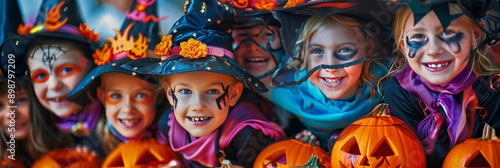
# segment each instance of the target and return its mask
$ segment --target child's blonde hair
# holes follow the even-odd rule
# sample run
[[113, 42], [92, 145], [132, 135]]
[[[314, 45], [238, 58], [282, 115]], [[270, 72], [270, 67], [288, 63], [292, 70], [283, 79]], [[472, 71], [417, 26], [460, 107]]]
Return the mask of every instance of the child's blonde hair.
[[[360, 20], [354, 18], [338, 15], [331, 15], [327, 16], [313, 16], [307, 19], [302, 26], [296, 44], [295, 44], [297, 53], [293, 53], [295, 54], [304, 61], [301, 67], [302, 70], [307, 67], [309, 61], [306, 56], [307, 54], [306, 48], [311, 38], [319, 29], [338, 24], [345, 26], [353, 30], [358, 32], [358, 40], [364, 45], [364, 49], [369, 56], [379, 56], [387, 54], [388, 50], [386, 45], [383, 45], [382, 39], [380, 39], [380, 35], [385, 35], [382, 27], [372, 22], [365, 23]], [[382, 76], [376, 76], [369, 71], [376, 66], [385, 66], [383, 63], [376, 60], [369, 60], [364, 63], [359, 85], [366, 85], [369, 87], [371, 96], [376, 96], [376, 85], [378, 81]]]
[[[387, 77], [392, 77], [398, 72], [409, 66], [403, 51], [403, 45], [400, 43], [404, 40], [405, 34], [404, 30], [406, 22], [412, 13], [409, 7], [401, 7], [397, 12], [392, 28], [393, 28], [392, 35], [394, 36], [395, 46], [395, 57], [393, 65], [391, 67]], [[483, 45], [482, 47], [477, 49], [470, 56], [471, 63], [473, 72], [479, 76], [485, 76], [500, 72], [500, 70], [496, 64], [491, 60], [492, 54], [487, 45]], [[479, 28], [473, 19], [464, 15], [456, 20], [466, 23], [468, 25], [472, 25], [474, 29], [479, 29]], [[461, 11], [458, 5], [453, 5], [453, 3], [450, 7], [450, 11], [454, 13], [460, 13]]]

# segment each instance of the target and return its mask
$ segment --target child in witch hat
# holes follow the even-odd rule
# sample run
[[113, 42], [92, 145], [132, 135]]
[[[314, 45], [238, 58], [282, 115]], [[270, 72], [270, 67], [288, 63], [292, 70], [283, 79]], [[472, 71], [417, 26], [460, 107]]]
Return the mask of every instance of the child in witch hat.
[[[435, 1], [427, 3], [416, 0], [409, 0], [398, 10], [393, 26], [393, 37], [396, 42], [396, 51], [394, 64], [389, 72], [390, 79], [384, 86], [384, 99], [390, 106], [392, 115], [399, 117], [411, 126], [421, 141], [427, 154], [427, 167], [441, 167], [444, 160], [450, 149], [469, 138], [481, 137], [484, 124], [490, 125], [498, 131], [500, 127], [500, 102], [499, 85], [500, 69], [491, 59], [493, 54], [488, 52], [488, 46], [481, 44], [488, 44], [485, 32], [477, 23], [481, 22], [461, 6], [463, 2], [457, 4], [444, 0]], [[471, 167], [475, 165], [466, 165]]]
[[[107, 43], [102, 48], [98, 49], [93, 53], [94, 61], [98, 66], [87, 74], [69, 95], [69, 99], [77, 99], [82, 96], [85, 96], [86, 91], [96, 92], [97, 97], [104, 107], [105, 111], [105, 115], [99, 121], [98, 126], [98, 135], [102, 140], [103, 147], [108, 154], [110, 152], [122, 142], [137, 141], [154, 138], [157, 130], [157, 121], [163, 112], [170, 107], [165, 103], [166, 99], [164, 93], [156, 89], [159, 83], [157, 79], [121, 67], [122, 64], [128, 61], [137, 59], [144, 58], [151, 54], [154, 47], [160, 40], [159, 23], [160, 19], [157, 18], [157, 5], [156, 1], [149, 1], [145, 9], [143, 0], [137, 0], [131, 5], [131, 11], [140, 8], [146, 13], [141, 17], [133, 16], [126, 19], [120, 31], [116, 30], [116, 36], [113, 38], [107, 38]], [[117, 163], [115, 158], [111, 158], [107, 157], [104, 161], [102, 166], [114, 166], [110, 164], [127, 164], [125, 163]], [[153, 160], [151, 161], [166, 162], [159, 160]]]
[[162, 116], [159, 122], [160, 135], [171, 148], [183, 156], [186, 164], [192, 167], [211, 167], [231, 164], [246, 167], [251, 167], [256, 156], [266, 145], [283, 136], [283, 132], [279, 126], [274, 123], [267, 121], [265, 117], [254, 104], [240, 99], [244, 87], [253, 91], [262, 92], [267, 91], [262, 82], [247, 72], [233, 60], [231, 31], [232, 19], [235, 11], [230, 7], [213, 0], [188, 0], [186, 4], [185, 13], [175, 24], [171, 29], [168, 36], [163, 37], [162, 42], [156, 46], [155, 52], [163, 57], [159, 59], [144, 59], [127, 62], [123, 67], [145, 74], [152, 74], [160, 77], [163, 90], [165, 90], [168, 99], [173, 108]]
[[[91, 55], [92, 47], [91, 43], [98, 41], [99, 35], [90, 30], [86, 24], [82, 22], [75, 0], [60, 1], [56, 0], [43, 0], [38, 17], [33, 25], [19, 25], [18, 32], [22, 35], [17, 35], [15, 45], [11, 45], [18, 53], [17, 57], [24, 58], [18, 63], [27, 63], [31, 83], [29, 87], [30, 105], [32, 127], [41, 131], [33, 131], [31, 137], [35, 139], [31, 142], [41, 151], [47, 152], [52, 149], [62, 147], [72, 147], [76, 145], [88, 146], [93, 149], [100, 145], [98, 137], [93, 132], [102, 111], [102, 106], [92, 93], [76, 102], [67, 100], [67, 96], [80, 80], [95, 64]], [[67, 138], [59, 138], [53, 135], [63, 135]]]

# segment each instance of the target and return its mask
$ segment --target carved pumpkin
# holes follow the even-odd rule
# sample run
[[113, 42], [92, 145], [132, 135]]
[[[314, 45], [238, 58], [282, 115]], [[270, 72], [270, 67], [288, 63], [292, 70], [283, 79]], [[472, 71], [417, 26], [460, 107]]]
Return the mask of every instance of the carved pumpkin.
[[250, 3], [249, 0], [233, 0], [232, 2], [234, 7], [238, 8], [243, 9], [248, 7]]
[[332, 150], [331, 159], [331, 163], [333, 167], [343, 168], [348, 167], [412, 167], [417, 168], [426, 166], [426, 156], [419, 140], [410, 127], [401, 120], [386, 113], [388, 106], [387, 104], [379, 104], [366, 116], [354, 122], [343, 130], [336, 142]]
[[119, 144], [112, 152], [110, 152], [103, 162], [102, 167], [111, 167], [116, 168], [133, 167], [138, 168], [145, 167], [143, 168], [155, 167], [164, 164], [168, 164], [172, 160], [176, 160], [181, 161], [181, 159], [177, 153], [176, 153], [168, 146], [160, 144], [154, 139], [149, 139], [147, 140], [135, 141], [131, 141], [124, 143]]
[[57, 149], [49, 152], [44, 155], [33, 163], [32, 168], [44, 168], [48, 167], [55, 168], [75, 168], [86, 167], [84, 168], [93, 167], [99, 167], [100, 163], [98, 158], [93, 156], [89, 153], [80, 153], [73, 149]]
[[314, 155], [319, 158], [319, 164], [325, 167], [329, 167], [328, 160], [326, 159], [327, 155], [325, 151], [319, 147], [312, 144], [312, 140], [307, 137], [300, 140], [292, 139], [282, 140], [274, 143], [266, 147], [257, 157], [254, 163], [254, 168], [260, 168], [264, 167], [269, 166], [280, 168], [286, 168], [294, 166], [300, 166], [304, 165], [308, 162], [312, 155]]
[[16, 156], [16, 160], [13, 160], [6, 157], [4, 157], [2, 161], [1, 159], [0, 166], [0, 167], [5, 168], [26, 168], [26, 166], [21, 162], [20, 158], [17, 158]]
[[473, 139], [469, 139], [459, 144], [452, 149], [447, 155], [442, 168], [452, 167], [454, 168], [459, 167], [500, 167], [500, 140], [496, 137], [495, 132], [493, 128], [486, 124], [483, 130], [483, 135], [481, 138]]

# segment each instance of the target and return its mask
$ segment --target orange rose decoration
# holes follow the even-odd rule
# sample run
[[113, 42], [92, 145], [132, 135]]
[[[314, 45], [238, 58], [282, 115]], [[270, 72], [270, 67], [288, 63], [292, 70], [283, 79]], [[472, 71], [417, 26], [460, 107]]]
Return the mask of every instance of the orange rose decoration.
[[190, 38], [187, 42], [185, 41], [180, 43], [181, 50], [179, 54], [184, 57], [192, 59], [195, 59], [205, 57], [207, 56], [207, 52], [206, 50], [207, 46], [200, 41]]
[[160, 56], [167, 56], [171, 54], [172, 39], [172, 35], [167, 35], [169, 36], [163, 36], [160, 43], [156, 45], [153, 52], [157, 55]]

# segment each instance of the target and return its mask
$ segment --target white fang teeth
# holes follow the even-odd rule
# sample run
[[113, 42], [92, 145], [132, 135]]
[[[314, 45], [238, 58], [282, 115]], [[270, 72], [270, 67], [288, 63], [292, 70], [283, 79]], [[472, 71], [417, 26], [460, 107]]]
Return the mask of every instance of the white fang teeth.
[[445, 63], [439, 64], [427, 64], [428, 67], [433, 68], [440, 68], [449, 64], [449, 62]]

